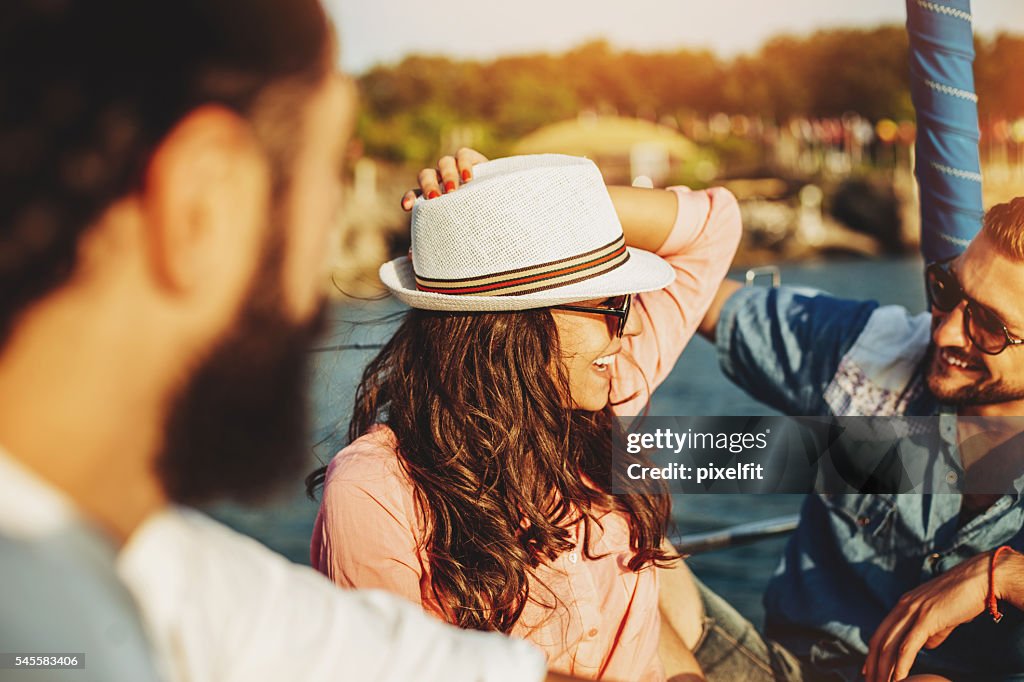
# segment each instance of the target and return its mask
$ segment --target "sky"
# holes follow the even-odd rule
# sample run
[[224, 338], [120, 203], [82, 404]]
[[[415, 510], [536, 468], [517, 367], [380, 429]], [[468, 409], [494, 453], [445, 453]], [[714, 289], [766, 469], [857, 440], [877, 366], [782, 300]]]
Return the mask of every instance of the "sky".
[[[864, 27], [905, 22], [905, 0], [659, 0], [445, 0], [430, 2], [406, 0], [326, 0], [326, 5], [339, 30], [341, 41], [341, 64], [345, 71], [358, 75], [377, 63], [395, 63], [410, 54], [443, 54], [456, 57], [486, 59], [502, 55], [535, 52], [562, 52], [589, 40], [604, 39], [617, 47], [647, 51], [682, 48], [707, 48], [726, 58], [755, 50], [768, 38], [783, 33], [802, 35], [828, 27]], [[975, 32], [988, 36], [1000, 31], [1024, 34], [1024, 0], [972, 0]]]

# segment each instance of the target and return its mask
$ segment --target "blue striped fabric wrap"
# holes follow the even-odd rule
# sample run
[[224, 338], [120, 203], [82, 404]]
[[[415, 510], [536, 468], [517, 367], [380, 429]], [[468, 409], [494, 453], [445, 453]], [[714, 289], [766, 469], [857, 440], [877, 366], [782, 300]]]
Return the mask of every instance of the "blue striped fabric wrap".
[[980, 229], [983, 212], [979, 149], [980, 138], [973, 70], [974, 51], [970, 0], [906, 0], [908, 16], [907, 27], [910, 39], [910, 81], [912, 98], [917, 113], [916, 174], [920, 192], [922, 234], [921, 248], [926, 260], [935, 261], [952, 257], [960, 253]]

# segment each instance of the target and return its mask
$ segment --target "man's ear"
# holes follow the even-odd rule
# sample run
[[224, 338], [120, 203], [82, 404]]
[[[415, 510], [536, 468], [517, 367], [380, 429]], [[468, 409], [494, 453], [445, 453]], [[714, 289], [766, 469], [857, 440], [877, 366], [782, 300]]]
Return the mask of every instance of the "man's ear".
[[189, 293], [240, 277], [244, 280], [255, 266], [267, 229], [270, 200], [270, 175], [268, 161], [246, 120], [221, 106], [208, 105], [193, 110], [165, 137], [151, 159], [146, 171], [142, 197], [146, 250], [155, 285], [171, 293]]

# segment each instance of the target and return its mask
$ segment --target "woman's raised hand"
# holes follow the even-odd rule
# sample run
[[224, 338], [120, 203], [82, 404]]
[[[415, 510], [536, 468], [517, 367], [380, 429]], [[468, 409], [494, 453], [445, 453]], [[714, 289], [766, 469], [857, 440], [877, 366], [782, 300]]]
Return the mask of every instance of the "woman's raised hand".
[[426, 168], [420, 171], [418, 178], [419, 190], [408, 190], [403, 196], [401, 202], [402, 208], [407, 211], [411, 210], [417, 196], [421, 194], [428, 199], [436, 198], [441, 194], [456, 190], [460, 185], [470, 181], [473, 177], [472, 168], [477, 164], [488, 160], [478, 151], [468, 148], [460, 148], [454, 156], [448, 155], [439, 159], [436, 168]]

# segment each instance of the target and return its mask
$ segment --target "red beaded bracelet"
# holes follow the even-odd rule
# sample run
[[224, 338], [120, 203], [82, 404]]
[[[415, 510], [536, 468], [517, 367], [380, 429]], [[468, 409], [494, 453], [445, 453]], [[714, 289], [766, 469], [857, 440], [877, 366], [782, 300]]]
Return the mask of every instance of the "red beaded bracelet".
[[999, 611], [995, 592], [994, 577], [995, 564], [999, 556], [1005, 551], [1011, 551], [1011, 547], [1004, 545], [997, 548], [992, 554], [990, 558], [988, 573], [988, 592], [986, 600], [986, 606], [995, 623], [999, 623], [1004, 615]]

